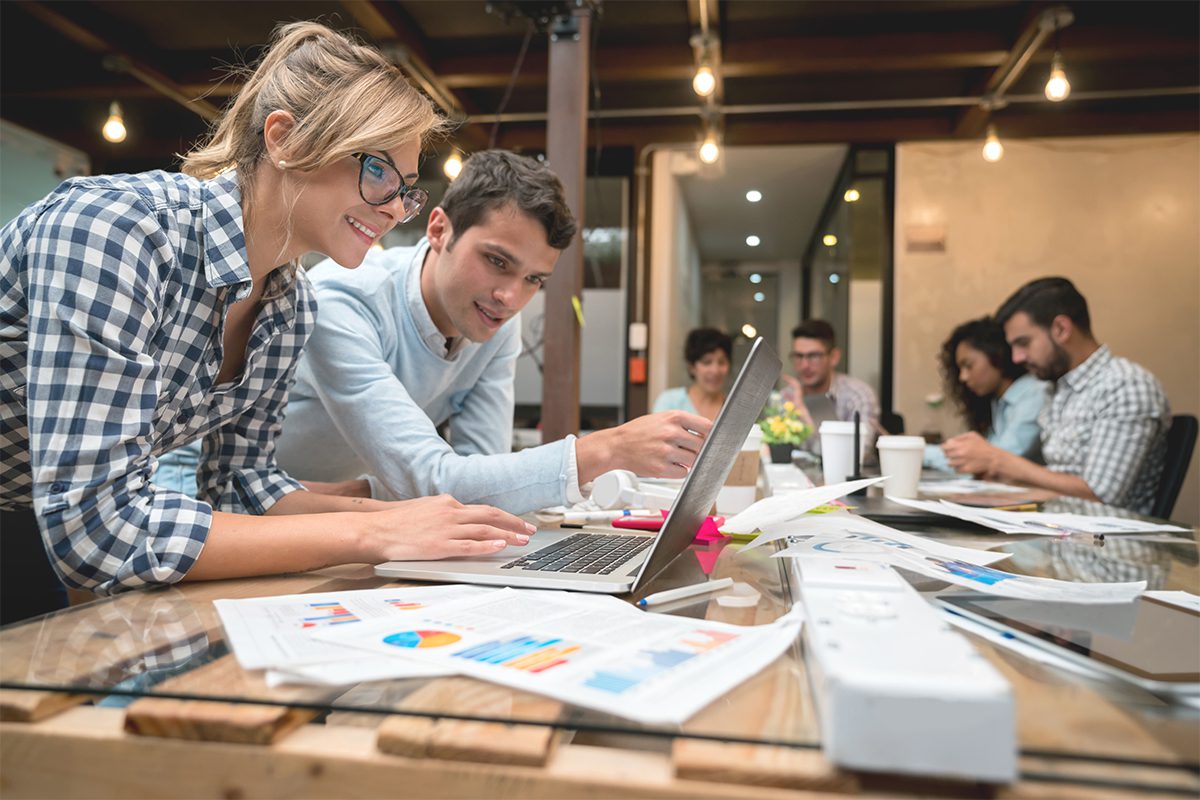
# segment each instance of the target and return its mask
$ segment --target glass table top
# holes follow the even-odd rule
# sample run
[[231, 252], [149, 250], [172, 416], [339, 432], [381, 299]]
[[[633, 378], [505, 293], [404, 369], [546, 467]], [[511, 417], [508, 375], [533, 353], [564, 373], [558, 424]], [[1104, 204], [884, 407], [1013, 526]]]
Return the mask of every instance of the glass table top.
[[[766, 669], [735, 687], [681, 725], [645, 725], [595, 711], [548, 702], [529, 702], [530, 694], [491, 685], [485, 701], [463, 696], [434, 701], [427, 687], [446, 678], [394, 680], [339, 687], [268, 686], [261, 671], [248, 672], [236, 666], [212, 600], [376, 588], [399, 584], [374, 575], [368, 566], [355, 566], [297, 575], [181, 585], [118, 595], [0, 629], [0, 688], [86, 694], [97, 704], [121, 706], [147, 696], [307, 708], [329, 721], [348, 715], [401, 714], [439, 718], [532, 724], [562, 729], [673, 738], [684, 737], [818, 749], [819, 727], [799, 641]], [[1199, 747], [1196, 709], [1179, 709], [1145, 693], [1085, 682], [1045, 665], [1028, 662], [979, 640], [977, 644], [1013, 684], [1018, 704], [1051, 702], [1063, 686], [1097, 699], [1093, 705], [1117, 709], [1133, 734], [1054, 744], [1041, 734], [1034, 715], [1018, 723], [1022, 750], [1043, 755], [1054, 752], [1154, 764], [1194, 764]], [[1195, 533], [1051, 537], [1010, 536], [949, 528], [923, 530], [929, 537], [959, 545], [997, 548], [1013, 554], [1000, 567], [1023, 574], [1077, 581], [1147, 580], [1149, 588], [1200, 593], [1200, 568]], [[740, 555], [741, 543], [724, 541], [686, 551], [641, 595], [702, 581], [706, 568], [714, 578], [729, 576], [756, 589], [762, 595], [754, 608], [727, 608], [708, 595], [656, 607], [657, 611], [746, 625], [769, 623], [790, 610], [793, 594], [785, 559], [772, 558], [772, 548], [762, 546]], [[1075, 701], [1065, 711], [1087, 730], [1088, 706]]]

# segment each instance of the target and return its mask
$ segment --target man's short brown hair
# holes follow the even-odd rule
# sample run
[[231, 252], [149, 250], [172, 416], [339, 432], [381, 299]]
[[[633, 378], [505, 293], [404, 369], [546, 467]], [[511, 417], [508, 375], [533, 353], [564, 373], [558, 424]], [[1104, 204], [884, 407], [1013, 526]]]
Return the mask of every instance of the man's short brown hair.
[[491, 212], [511, 206], [537, 220], [545, 229], [549, 246], [559, 250], [566, 250], [577, 230], [576, 222], [566, 200], [563, 185], [557, 176], [545, 165], [533, 159], [502, 150], [485, 150], [472, 155], [464, 162], [462, 172], [450, 185], [440, 204], [453, 229], [453, 238], [449, 245], [472, 226], [483, 223]]

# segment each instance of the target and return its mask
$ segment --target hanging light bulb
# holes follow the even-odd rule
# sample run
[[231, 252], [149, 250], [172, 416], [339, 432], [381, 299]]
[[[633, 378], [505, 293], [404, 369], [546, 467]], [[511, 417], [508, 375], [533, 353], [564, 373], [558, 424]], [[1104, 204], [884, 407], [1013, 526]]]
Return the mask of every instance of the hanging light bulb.
[[117, 102], [113, 101], [110, 105], [110, 114], [102, 128], [102, 136], [108, 141], [114, 143], [119, 143], [125, 140], [127, 135], [127, 131], [124, 122], [121, 108]]
[[711, 68], [708, 64], [701, 64], [696, 71], [692, 81], [692, 86], [695, 93], [701, 97], [707, 97], [711, 95], [715, 89], [716, 83], [715, 76]]
[[982, 155], [985, 161], [994, 163], [1000, 160], [1003, 156], [1004, 152], [1004, 148], [997, 136], [994, 125], [988, 125], [985, 143], [982, 149]]
[[461, 172], [463, 167], [462, 159], [457, 151], [452, 151], [443, 164], [443, 169], [444, 173], [450, 181], [455, 180]]
[[701, 161], [706, 164], [713, 164], [720, 158], [720, 149], [715, 133], [709, 132], [706, 136], [698, 151], [698, 155]]
[[1061, 54], [1056, 51], [1053, 57], [1050, 75], [1044, 90], [1046, 98], [1053, 102], [1061, 102], [1069, 96], [1070, 90], [1070, 85], [1063, 68]]

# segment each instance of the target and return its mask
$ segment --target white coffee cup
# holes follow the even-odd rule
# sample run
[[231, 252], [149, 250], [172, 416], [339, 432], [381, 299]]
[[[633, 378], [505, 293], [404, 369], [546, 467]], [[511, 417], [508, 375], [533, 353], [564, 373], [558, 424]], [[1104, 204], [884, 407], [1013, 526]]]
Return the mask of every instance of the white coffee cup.
[[880, 471], [887, 479], [883, 484], [884, 493], [889, 496], [905, 498], [916, 498], [922, 469], [925, 441], [921, 436], [883, 435], [878, 438], [876, 445], [879, 451]]
[[[845, 421], [827, 420], [822, 422], [819, 429], [824, 484], [829, 485], [844, 482], [854, 471], [853, 443], [854, 435], [854, 421]], [[868, 427], [867, 423], [859, 421], [860, 452], [860, 466], [866, 450]]]

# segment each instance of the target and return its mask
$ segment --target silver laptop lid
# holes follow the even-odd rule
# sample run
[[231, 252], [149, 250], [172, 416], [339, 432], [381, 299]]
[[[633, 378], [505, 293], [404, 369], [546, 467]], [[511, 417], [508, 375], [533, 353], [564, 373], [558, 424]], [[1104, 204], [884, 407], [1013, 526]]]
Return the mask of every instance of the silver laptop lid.
[[736, 456], [766, 403], [781, 371], [782, 363], [775, 353], [760, 336], [755, 342], [684, 483], [653, 546], [634, 582], [634, 590], [658, 575], [694, 540], [697, 531], [709, 513], [718, 494], [732, 468]]

